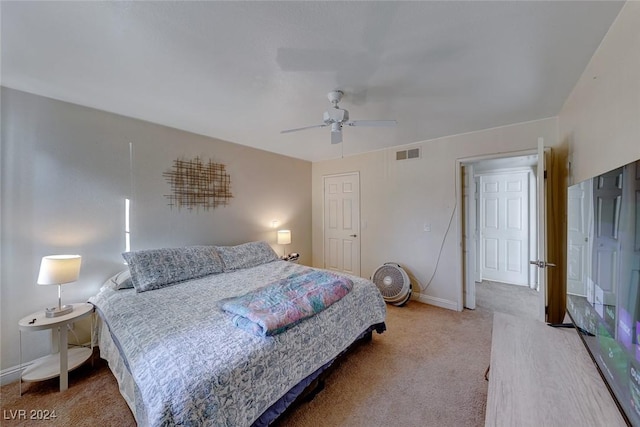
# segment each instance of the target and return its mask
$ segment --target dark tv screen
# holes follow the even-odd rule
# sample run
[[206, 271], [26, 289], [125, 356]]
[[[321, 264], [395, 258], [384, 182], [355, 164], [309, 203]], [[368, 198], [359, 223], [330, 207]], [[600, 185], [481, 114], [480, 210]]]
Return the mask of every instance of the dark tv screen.
[[571, 186], [568, 190], [567, 221], [567, 309], [570, 317], [628, 423], [634, 426], [640, 426], [640, 159], [633, 162]]

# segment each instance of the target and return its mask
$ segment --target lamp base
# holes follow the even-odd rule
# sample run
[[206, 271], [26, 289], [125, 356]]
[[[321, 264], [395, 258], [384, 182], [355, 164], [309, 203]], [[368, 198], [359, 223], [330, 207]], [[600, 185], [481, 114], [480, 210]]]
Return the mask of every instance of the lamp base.
[[46, 308], [45, 310], [45, 314], [47, 318], [49, 318], [58, 317], [72, 312], [73, 310], [73, 305], [64, 305], [60, 307]]

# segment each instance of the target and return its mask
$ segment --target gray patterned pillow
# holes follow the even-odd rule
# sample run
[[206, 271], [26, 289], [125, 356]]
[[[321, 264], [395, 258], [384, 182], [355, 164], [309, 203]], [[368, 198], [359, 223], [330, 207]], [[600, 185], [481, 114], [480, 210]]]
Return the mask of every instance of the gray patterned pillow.
[[190, 279], [223, 272], [223, 264], [214, 246], [188, 246], [190, 247], [154, 249], [123, 253], [122, 255], [128, 264], [133, 284], [137, 292], [141, 292], [160, 288]]
[[252, 267], [274, 261], [280, 259], [268, 243], [264, 241], [257, 241], [255, 242], [250, 242], [235, 246], [217, 246], [216, 248], [224, 264], [224, 270], [225, 272]]

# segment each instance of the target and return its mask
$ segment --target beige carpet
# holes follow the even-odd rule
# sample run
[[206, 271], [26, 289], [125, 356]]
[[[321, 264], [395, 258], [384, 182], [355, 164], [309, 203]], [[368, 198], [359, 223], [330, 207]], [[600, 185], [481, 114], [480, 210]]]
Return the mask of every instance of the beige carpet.
[[[387, 331], [381, 335], [374, 334], [373, 342], [360, 346], [342, 362], [326, 381], [326, 388], [312, 401], [298, 406], [279, 421], [278, 426], [479, 426], [484, 424], [487, 387], [484, 374], [489, 362], [492, 311], [480, 307], [473, 311], [455, 312], [411, 301], [406, 307], [388, 306]], [[118, 392], [117, 383], [104, 362], [97, 359], [93, 367], [86, 365], [71, 373], [69, 390], [59, 393], [57, 379], [23, 385], [24, 394], [19, 398], [17, 382], [1, 387], [2, 426], [50, 425], [69, 426], [134, 426], [134, 420], [125, 402]], [[53, 422], [12, 420], [10, 415], [19, 410], [55, 410], [57, 417]]]
[[372, 343], [360, 347], [341, 364], [328, 380], [324, 391], [313, 400], [283, 418], [279, 426], [483, 426], [488, 383], [484, 380], [484, 373], [489, 363], [492, 313], [485, 310], [455, 312], [411, 301], [406, 307], [388, 307], [388, 330], [382, 335], [375, 335]]
[[476, 303], [478, 307], [484, 308], [493, 312], [498, 311], [517, 316], [535, 319], [539, 319], [539, 292], [528, 287], [491, 281], [485, 281], [476, 284]]
[[[116, 380], [103, 360], [95, 356], [93, 367], [89, 362], [69, 374], [69, 389], [60, 393], [58, 378], [34, 383], [23, 383], [23, 396], [19, 396], [19, 386], [17, 382], [1, 387], [0, 394], [2, 413], [1, 426], [120, 426], [124, 427], [137, 425], [126, 403], [119, 393]], [[49, 420], [30, 419], [33, 414], [36, 418], [41, 415], [40, 410], [56, 417]], [[21, 410], [26, 412], [26, 419], [20, 414]]]

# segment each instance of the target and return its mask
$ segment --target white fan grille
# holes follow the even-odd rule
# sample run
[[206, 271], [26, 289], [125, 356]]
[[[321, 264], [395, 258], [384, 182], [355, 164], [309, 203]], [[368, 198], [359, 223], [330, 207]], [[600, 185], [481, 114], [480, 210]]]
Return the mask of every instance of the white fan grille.
[[410, 298], [411, 288], [409, 278], [405, 271], [397, 265], [391, 263], [387, 263], [377, 269], [374, 273], [372, 280], [376, 285], [380, 291], [385, 301], [393, 304], [400, 305], [404, 304]]

